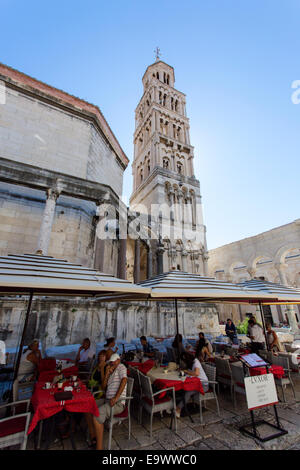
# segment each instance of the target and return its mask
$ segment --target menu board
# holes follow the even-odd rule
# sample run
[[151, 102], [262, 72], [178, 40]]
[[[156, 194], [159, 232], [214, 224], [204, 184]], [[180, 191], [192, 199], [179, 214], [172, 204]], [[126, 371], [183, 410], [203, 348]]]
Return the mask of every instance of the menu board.
[[247, 401], [248, 409], [251, 410], [256, 409], [267, 406], [274, 405], [279, 402], [278, 401], [277, 393], [273, 374], [266, 374], [257, 376], [247, 377], [244, 379]]
[[252, 354], [241, 355], [240, 358], [248, 367], [252, 367], [267, 366], [268, 364], [266, 361], [256, 354], [254, 353], [250, 353]]

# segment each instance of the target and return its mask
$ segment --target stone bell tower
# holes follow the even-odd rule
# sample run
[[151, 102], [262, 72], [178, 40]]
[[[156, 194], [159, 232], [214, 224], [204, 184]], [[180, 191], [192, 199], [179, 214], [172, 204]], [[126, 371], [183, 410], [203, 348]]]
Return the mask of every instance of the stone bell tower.
[[135, 111], [134, 158], [132, 165], [133, 177], [133, 191], [130, 201], [130, 208], [139, 212], [146, 212], [151, 215], [152, 227], [159, 236], [159, 240], [156, 245], [158, 259], [157, 266], [157, 272], [175, 269], [198, 273], [203, 275], [207, 274], [207, 264], [206, 229], [203, 223], [203, 217], [199, 182], [194, 176], [194, 148], [190, 145], [189, 122], [186, 113], [186, 95], [174, 88], [175, 76], [173, 67], [160, 60], [157, 54], [156, 62], [147, 68], [142, 79], [144, 90], [143, 95]]

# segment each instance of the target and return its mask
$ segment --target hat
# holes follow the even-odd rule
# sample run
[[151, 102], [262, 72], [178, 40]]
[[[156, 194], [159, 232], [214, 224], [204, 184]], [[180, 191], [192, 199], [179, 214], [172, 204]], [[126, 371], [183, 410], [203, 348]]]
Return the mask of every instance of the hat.
[[111, 358], [110, 356], [109, 362], [114, 362], [119, 359], [120, 359], [120, 357], [117, 353], [113, 353], [115, 354], [112, 354]]

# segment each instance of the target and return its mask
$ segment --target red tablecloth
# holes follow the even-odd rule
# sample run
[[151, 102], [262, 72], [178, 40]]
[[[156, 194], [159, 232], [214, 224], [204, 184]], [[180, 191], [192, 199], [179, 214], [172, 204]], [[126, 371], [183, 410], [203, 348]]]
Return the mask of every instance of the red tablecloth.
[[[57, 370], [47, 370], [40, 373], [38, 381], [45, 382], [52, 382], [53, 378], [59, 374]], [[62, 370], [62, 374], [66, 377], [70, 377], [70, 376], [74, 375], [78, 376], [79, 372], [78, 367], [76, 366], [72, 366], [70, 367]]]
[[150, 370], [154, 367], [155, 363], [151, 358], [143, 363], [137, 362], [127, 362], [125, 363], [129, 366], [138, 368], [139, 371], [146, 375], [149, 371]]
[[[188, 377], [184, 380], [186, 381], [176, 380], [160, 379], [156, 379], [153, 384], [156, 388], [161, 389], [172, 387], [174, 387], [175, 391], [183, 390], [188, 391], [197, 391], [204, 395], [204, 392], [201, 380], [195, 377]], [[166, 392], [162, 392], [159, 396], [159, 398], [163, 398], [165, 396]]]
[[[80, 384], [81, 392], [73, 391], [73, 399], [62, 402], [56, 402], [53, 395], [51, 395], [50, 390], [43, 390], [44, 382], [36, 382], [35, 389], [31, 400], [34, 410], [34, 414], [27, 433], [30, 434], [36, 426], [40, 420], [46, 419], [63, 410], [64, 409], [70, 412], [92, 413], [95, 416], [99, 416], [99, 411], [93, 396], [86, 388], [83, 384]], [[64, 387], [71, 384], [65, 383]], [[58, 387], [54, 391], [58, 391]]]
[[[284, 375], [284, 370], [282, 366], [274, 365], [273, 365], [268, 368], [269, 370], [269, 372], [273, 373], [274, 377], [277, 378], [282, 378]], [[249, 369], [250, 371], [250, 375], [253, 376], [258, 375], [262, 375], [267, 373], [267, 371], [265, 367], [254, 367]]]

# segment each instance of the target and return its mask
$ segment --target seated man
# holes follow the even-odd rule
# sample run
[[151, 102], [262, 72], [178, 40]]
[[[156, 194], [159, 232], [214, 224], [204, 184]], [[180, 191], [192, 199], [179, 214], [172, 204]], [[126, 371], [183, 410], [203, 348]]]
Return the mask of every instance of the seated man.
[[91, 344], [89, 338], [84, 338], [83, 342], [78, 351], [75, 362], [80, 368], [81, 369], [85, 369], [89, 362], [94, 358], [95, 354], [95, 349]]
[[148, 358], [154, 358], [155, 356], [155, 352], [153, 347], [148, 343], [146, 338], [145, 336], [141, 336], [140, 339], [143, 350], [144, 356]]
[[113, 406], [113, 415], [120, 414], [124, 410], [125, 404], [125, 400], [119, 401], [118, 400], [126, 397], [127, 385], [127, 369], [120, 361], [120, 356], [116, 353], [111, 356], [109, 363], [106, 368], [103, 386], [106, 392], [105, 397], [105, 403], [99, 407], [99, 417], [93, 417], [94, 422], [95, 434], [97, 445], [97, 450], [102, 450], [103, 446], [103, 434], [105, 421], [110, 418], [111, 409]]

